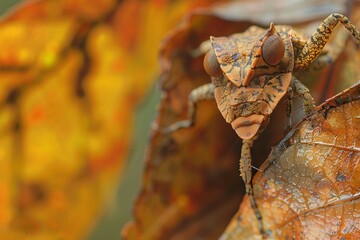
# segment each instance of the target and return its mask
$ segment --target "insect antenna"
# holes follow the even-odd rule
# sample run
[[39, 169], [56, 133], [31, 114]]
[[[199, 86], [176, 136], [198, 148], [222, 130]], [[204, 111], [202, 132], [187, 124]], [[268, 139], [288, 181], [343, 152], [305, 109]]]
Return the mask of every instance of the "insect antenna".
[[252, 165], [251, 164], [251, 168], [252, 168], [258, 171], [262, 172], [264, 171], [260, 169]]

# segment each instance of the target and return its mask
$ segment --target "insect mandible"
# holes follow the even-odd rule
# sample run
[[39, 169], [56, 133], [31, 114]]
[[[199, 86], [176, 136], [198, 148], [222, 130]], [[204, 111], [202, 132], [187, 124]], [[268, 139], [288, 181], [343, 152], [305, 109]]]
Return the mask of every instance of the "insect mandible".
[[335, 60], [333, 55], [329, 53], [322, 53], [324, 46], [328, 42], [334, 28], [340, 22], [352, 35], [360, 45], [360, 33], [345, 15], [333, 13], [324, 20], [309, 39], [304, 39], [289, 26], [275, 26], [271, 23], [269, 29], [264, 29], [254, 26], [244, 32], [231, 35], [227, 37], [210, 37], [211, 47], [204, 57], [204, 67], [212, 82], [195, 89], [189, 94], [189, 119], [175, 123], [162, 130], [165, 134], [179, 129], [194, 126], [196, 118], [196, 105], [198, 101], [211, 99], [215, 99], [219, 110], [226, 121], [230, 124], [242, 141], [242, 145], [240, 161], [240, 174], [246, 186], [246, 193], [257, 218], [260, 232], [263, 236], [267, 236], [262, 221], [262, 217], [255, 200], [252, 187], [251, 148], [254, 141], [268, 124], [269, 118], [274, 109], [287, 92], [292, 92], [302, 97], [305, 111], [308, 115], [315, 106], [314, 101], [307, 87], [293, 76], [293, 72], [301, 71], [316, 63], [319, 66], [324, 66]]

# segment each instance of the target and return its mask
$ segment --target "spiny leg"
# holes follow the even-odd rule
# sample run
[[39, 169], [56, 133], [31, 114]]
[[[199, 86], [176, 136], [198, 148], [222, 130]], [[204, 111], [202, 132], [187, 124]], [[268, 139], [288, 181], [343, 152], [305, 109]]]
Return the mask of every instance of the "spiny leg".
[[294, 92], [294, 93], [298, 95], [303, 99], [304, 109], [307, 115], [311, 113], [313, 110], [315, 106], [315, 103], [313, 98], [310, 93], [309, 89], [300, 81], [295, 78], [292, 78], [291, 83], [291, 85], [290, 85]]
[[315, 32], [305, 44], [303, 48], [295, 61], [295, 69], [304, 69], [308, 67], [318, 56], [321, 52], [327, 42], [328, 42], [333, 30], [338, 23], [342, 23], [345, 28], [350, 32], [359, 45], [360, 43], [360, 32], [355, 27], [349, 20], [346, 16], [337, 13], [333, 13], [326, 18], [316, 30]]
[[337, 32], [335, 37], [331, 43], [331, 45], [327, 50], [326, 52], [323, 51], [310, 65], [306, 70], [309, 71], [316, 71], [325, 67], [331, 64], [336, 61], [341, 53], [342, 53], [347, 41], [349, 36], [346, 31], [346, 29], [339, 29], [339, 31]]
[[292, 88], [290, 85], [287, 91], [288, 95], [287, 93], [288, 99], [286, 107], [286, 112], [288, 120], [288, 124], [285, 130], [287, 134], [287, 132], [289, 132], [292, 125], [291, 113], [292, 109], [293, 92]]
[[240, 162], [240, 175], [242, 178], [245, 184], [246, 189], [246, 193], [250, 201], [251, 206], [254, 211], [255, 215], [257, 219], [260, 233], [264, 236], [265, 234], [264, 225], [263, 227], [262, 217], [260, 212], [257, 206], [253, 191], [252, 184], [251, 153], [251, 149], [254, 139], [249, 139], [247, 140], [243, 140], [242, 147]]
[[165, 134], [175, 131], [179, 129], [191, 127], [195, 124], [196, 116], [197, 101], [198, 102], [204, 100], [209, 100], [214, 99], [214, 84], [210, 83], [201, 86], [191, 91], [191, 92], [188, 99], [188, 115], [189, 119], [187, 120], [177, 122], [169, 126], [161, 131]]

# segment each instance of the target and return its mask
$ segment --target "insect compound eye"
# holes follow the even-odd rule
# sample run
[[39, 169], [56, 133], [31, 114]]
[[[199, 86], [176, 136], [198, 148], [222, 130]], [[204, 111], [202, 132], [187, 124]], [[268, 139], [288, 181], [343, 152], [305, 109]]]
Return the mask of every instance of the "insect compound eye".
[[281, 38], [277, 35], [270, 35], [265, 41], [265, 42], [262, 47], [262, 56], [264, 60], [268, 65], [273, 66], [277, 65], [282, 59], [284, 55], [285, 51], [285, 47], [284, 43]]
[[206, 72], [209, 76], [216, 77], [221, 77], [222, 75], [222, 71], [220, 67], [220, 65], [217, 60], [217, 58], [213, 49], [212, 49], [205, 55], [203, 64]]

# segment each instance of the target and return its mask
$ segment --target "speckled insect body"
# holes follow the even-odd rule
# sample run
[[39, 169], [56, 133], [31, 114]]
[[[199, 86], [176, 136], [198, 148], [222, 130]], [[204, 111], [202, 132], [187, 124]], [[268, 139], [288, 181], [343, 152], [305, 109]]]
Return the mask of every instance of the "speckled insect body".
[[210, 37], [211, 46], [204, 58], [204, 66], [205, 70], [211, 78], [211, 83], [202, 86], [193, 90], [189, 96], [189, 120], [181, 121], [166, 128], [163, 133], [168, 133], [178, 129], [193, 126], [196, 119], [196, 102], [214, 98], [223, 117], [232, 127], [243, 141], [240, 162], [240, 174], [245, 183], [246, 191], [255, 214], [258, 220], [259, 230], [263, 237], [272, 236], [265, 229], [260, 212], [256, 204], [251, 182], [252, 177], [251, 166], [251, 149], [253, 142], [267, 125], [270, 116], [274, 109], [287, 92], [296, 94], [303, 98], [305, 112], [310, 113], [314, 107], [314, 101], [307, 88], [293, 76], [293, 72], [299, 72], [313, 64], [317, 66], [325, 66], [336, 59], [336, 54], [321, 52], [329, 39], [333, 29], [340, 22], [352, 35], [360, 45], [360, 33], [344, 15], [334, 13], [325, 19], [310, 38], [306, 39], [296, 32], [289, 26], [275, 26], [271, 23], [269, 29], [264, 29], [254, 26], [244, 32], [231, 35], [227, 37]]
[[[220, 111], [227, 122], [230, 123], [241, 139], [250, 139], [254, 137], [268, 121], [269, 117], [279, 101], [286, 93], [291, 81], [291, 77], [294, 66], [294, 51], [290, 34], [292, 28], [286, 27], [281, 27], [282, 32], [277, 31], [273, 24], [270, 29], [266, 30], [256, 27], [252, 27], [243, 33], [239, 34], [235, 34], [228, 37], [211, 38], [211, 43], [218, 62], [223, 73], [223, 76], [211, 78], [214, 85], [214, 95]], [[262, 56], [269, 53], [263, 53], [264, 45], [269, 41], [273, 41], [269, 44], [280, 44], [276, 50], [282, 58], [279, 62], [278, 59], [268, 59], [268, 64]], [[212, 53], [206, 58], [213, 58]]]

